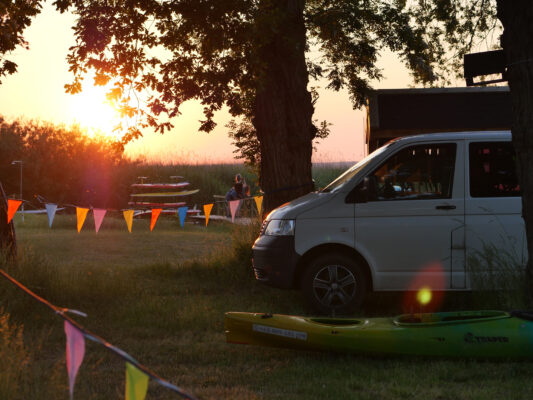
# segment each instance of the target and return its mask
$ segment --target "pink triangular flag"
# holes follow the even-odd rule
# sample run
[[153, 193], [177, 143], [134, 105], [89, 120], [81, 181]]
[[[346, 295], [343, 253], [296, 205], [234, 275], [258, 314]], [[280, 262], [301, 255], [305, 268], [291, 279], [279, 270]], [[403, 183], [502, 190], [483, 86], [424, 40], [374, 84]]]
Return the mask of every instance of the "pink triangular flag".
[[150, 231], [153, 231], [153, 229], [162, 210], [161, 208], [151, 209], [151, 218]]
[[7, 223], [9, 224], [16, 212], [22, 203], [22, 201], [18, 200], [16, 200], [8, 199], [8, 206], [7, 219]]
[[84, 358], [85, 350], [85, 342], [83, 334], [74, 326], [69, 322], [65, 320], [64, 324], [64, 328], [66, 336], [66, 362], [69, 379], [69, 383], [70, 399], [73, 399], [73, 393], [76, 376]]
[[102, 209], [93, 209], [93, 214], [95, 225], [96, 233], [98, 233], [104, 217], [107, 211], [108, 210]]
[[234, 221], [238, 207], [239, 207], [241, 200], [239, 199], [235, 200], [233, 200], [229, 201], [229, 204], [232, 220], [233, 223]]

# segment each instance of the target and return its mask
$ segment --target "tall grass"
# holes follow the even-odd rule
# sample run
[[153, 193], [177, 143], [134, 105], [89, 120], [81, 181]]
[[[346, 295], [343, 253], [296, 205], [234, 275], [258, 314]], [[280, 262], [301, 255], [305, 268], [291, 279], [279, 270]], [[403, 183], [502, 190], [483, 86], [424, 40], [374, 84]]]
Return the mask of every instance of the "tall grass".
[[325, 187], [350, 167], [353, 164], [347, 163], [317, 163], [313, 165], [312, 174], [316, 189], [319, 189]]
[[471, 281], [472, 290], [474, 305], [490, 308], [511, 310], [514, 309], [525, 309], [529, 306], [527, 302], [526, 290], [530, 290], [530, 288], [525, 288], [524, 283], [525, 271], [516, 253], [508, 250], [496, 247], [494, 244], [486, 244], [484, 243], [480, 251], [475, 251], [469, 256], [467, 261], [468, 271]]
[[24, 386], [26, 373], [25, 370], [30, 362], [30, 357], [27, 350], [24, 345], [22, 335], [22, 327], [15, 324], [10, 324], [9, 315], [0, 309], [0, 398], [5, 399], [13, 399], [19, 396], [22, 387]]

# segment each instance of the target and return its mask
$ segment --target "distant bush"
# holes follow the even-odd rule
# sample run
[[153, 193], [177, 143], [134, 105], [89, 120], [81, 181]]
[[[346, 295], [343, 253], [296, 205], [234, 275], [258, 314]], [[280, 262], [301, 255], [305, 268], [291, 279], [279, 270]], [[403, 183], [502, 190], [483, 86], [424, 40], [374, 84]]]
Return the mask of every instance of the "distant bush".
[[[43, 208], [39, 200], [44, 200], [61, 205], [115, 209], [127, 208], [132, 183], [139, 182], [138, 176], [147, 176], [147, 183], [172, 182], [171, 176], [183, 176], [190, 184], [189, 189], [201, 189], [198, 193], [186, 199], [189, 205], [201, 205], [213, 202], [213, 195], [224, 195], [232, 187], [236, 173], [241, 174], [250, 187], [252, 196], [260, 194], [259, 181], [255, 168], [242, 164], [193, 164], [189, 159], [185, 162], [178, 160], [166, 164], [149, 161], [131, 160], [125, 157], [121, 148], [109, 138], [88, 136], [83, 130], [76, 126], [70, 127], [43, 122], [19, 120], [10, 123], [0, 117], [0, 180], [8, 196], [19, 198], [20, 185], [19, 166], [11, 164], [13, 160], [23, 160], [23, 199], [31, 202], [35, 208]], [[326, 186], [346, 169], [347, 165], [326, 163], [313, 165], [313, 176], [317, 189]], [[32, 208], [30, 203], [26, 208]]]
[[0, 179], [7, 194], [19, 198], [20, 180], [18, 167], [11, 164], [13, 160], [23, 160], [23, 199], [30, 201], [37, 201], [37, 195], [42, 196], [52, 202], [76, 204], [81, 206], [110, 207], [117, 206], [127, 192], [127, 185], [122, 178], [125, 166], [131, 166], [132, 162], [124, 159], [120, 148], [109, 139], [101, 137], [88, 137], [79, 127], [68, 128], [47, 123], [20, 120], [10, 123], [0, 118]]

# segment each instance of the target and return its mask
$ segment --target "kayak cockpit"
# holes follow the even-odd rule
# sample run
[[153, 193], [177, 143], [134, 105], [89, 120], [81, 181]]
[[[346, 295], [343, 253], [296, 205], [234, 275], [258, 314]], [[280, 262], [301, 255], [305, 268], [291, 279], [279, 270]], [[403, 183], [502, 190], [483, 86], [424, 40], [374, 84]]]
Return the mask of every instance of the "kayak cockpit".
[[323, 317], [325, 318], [316, 317], [314, 318], [308, 318], [309, 321], [318, 324], [332, 326], [347, 326], [360, 325], [364, 323], [365, 321], [359, 319], [347, 318], [331, 318]]
[[469, 322], [478, 322], [512, 317], [509, 313], [502, 311], [484, 310], [486, 311], [474, 311], [452, 312], [423, 313], [405, 314], [398, 316], [393, 319], [393, 323], [398, 326], [416, 326], [439, 325], [444, 325]]

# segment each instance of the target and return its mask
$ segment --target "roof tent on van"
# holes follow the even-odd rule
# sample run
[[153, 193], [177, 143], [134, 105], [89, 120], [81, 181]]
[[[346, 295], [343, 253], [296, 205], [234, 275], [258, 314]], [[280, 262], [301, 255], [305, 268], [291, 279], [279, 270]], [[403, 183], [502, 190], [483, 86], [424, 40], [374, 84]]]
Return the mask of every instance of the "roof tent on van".
[[511, 120], [512, 116], [510, 90], [506, 87], [468, 87], [446, 88], [412, 89], [386, 89], [374, 91], [367, 101], [366, 141], [367, 149], [370, 153], [390, 140], [398, 137], [425, 133], [500, 130], [507, 130], [511, 128]]

